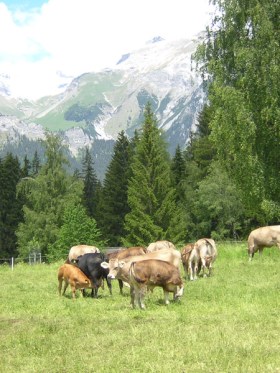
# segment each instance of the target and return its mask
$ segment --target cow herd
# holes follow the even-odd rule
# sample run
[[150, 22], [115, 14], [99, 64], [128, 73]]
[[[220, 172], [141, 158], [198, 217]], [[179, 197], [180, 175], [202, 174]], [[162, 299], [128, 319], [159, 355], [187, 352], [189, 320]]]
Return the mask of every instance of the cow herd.
[[[94, 246], [79, 245], [71, 248], [65, 263], [58, 270], [59, 294], [63, 295], [70, 283], [72, 294], [72, 299], [76, 299], [76, 290], [81, 289], [83, 296], [86, 288], [91, 288], [91, 297], [98, 297], [98, 288], [103, 287], [106, 280], [110, 294], [112, 294], [112, 289], [111, 280], [118, 279], [120, 292], [123, 295], [123, 286], [126, 285], [130, 287], [130, 292], [131, 304], [134, 309], [138, 305], [141, 309], [145, 308], [144, 298], [147, 291], [151, 291], [156, 287], [160, 287], [163, 289], [164, 301], [165, 305], [169, 303], [169, 293], [173, 293], [173, 300], [177, 300], [183, 295], [184, 287], [184, 283], [180, 271], [181, 263], [184, 266], [186, 275], [191, 280], [197, 279], [198, 274], [202, 271], [203, 276], [207, 276], [206, 269], [211, 276], [212, 263], [216, 260], [217, 250], [214, 240], [205, 238], [197, 241], [195, 244], [190, 244], [183, 248], [181, 254], [172, 243], [168, 241], [158, 241], [150, 244], [147, 248], [143, 247], [135, 247], [123, 248], [113, 252], [103, 253]], [[188, 249], [189, 256], [185, 254]], [[64, 286], [62, 292], [62, 285], [64, 281]]]
[[[164, 295], [164, 303], [169, 304], [169, 293], [173, 293], [173, 300], [179, 299], [183, 295], [184, 285], [180, 272], [181, 264], [183, 267], [186, 279], [196, 280], [200, 274], [204, 277], [211, 276], [213, 265], [217, 256], [217, 248], [214, 240], [209, 238], [203, 238], [193, 243], [186, 244], [179, 253], [173, 243], [166, 241], [159, 241], [151, 243], [148, 247], [136, 247], [122, 248], [116, 251], [104, 253], [94, 246], [80, 245], [71, 248], [66, 261], [58, 270], [58, 284], [59, 295], [64, 294], [70, 283], [73, 299], [76, 299], [76, 290], [81, 289], [83, 296], [86, 288], [91, 288], [91, 297], [97, 297], [99, 287], [104, 288], [104, 281], [106, 282], [111, 296], [112, 290], [111, 280], [118, 279], [120, 292], [123, 295], [123, 285], [130, 287], [131, 304], [134, 309], [138, 305], [141, 309], [145, 308], [144, 298], [147, 291], [152, 291], [154, 287], [162, 287]], [[262, 227], [252, 231], [248, 238], [248, 250], [249, 260], [253, 259], [254, 253], [258, 251], [262, 253], [264, 247], [278, 246], [280, 249], [280, 225]], [[65, 286], [62, 291], [63, 281]]]

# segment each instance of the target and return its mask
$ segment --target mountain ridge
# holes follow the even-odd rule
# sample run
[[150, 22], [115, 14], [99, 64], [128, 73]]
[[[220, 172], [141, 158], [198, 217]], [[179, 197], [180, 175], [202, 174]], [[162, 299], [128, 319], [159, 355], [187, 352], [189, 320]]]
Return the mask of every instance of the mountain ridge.
[[98, 141], [110, 141], [115, 140], [120, 132], [124, 131], [128, 137], [132, 137], [143, 122], [143, 113], [145, 106], [149, 100], [160, 127], [165, 134], [169, 150], [172, 155], [179, 144], [183, 149], [188, 143], [191, 131], [195, 131], [197, 116], [205, 101], [205, 95], [202, 88], [202, 81], [191, 67], [191, 56], [202, 36], [200, 34], [195, 40], [181, 39], [170, 42], [158, 37], [141, 49], [123, 55], [113, 68], [106, 68], [98, 72], [87, 72], [73, 79], [66, 89], [54, 96], [46, 96], [34, 101], [23, 98], [18, 99], [5, 97], [0, 90], [0, 147], [4, 152], [7, 141], [11, 144], [20, 141], [20, 136], [25, 136], [30, 139], [37, 137], [36, 139], [43, 138], [45, 129], [57, 132], [61, 135], [68, 146], [72, 155], [77, 158], [85, 146], [95, 147]]

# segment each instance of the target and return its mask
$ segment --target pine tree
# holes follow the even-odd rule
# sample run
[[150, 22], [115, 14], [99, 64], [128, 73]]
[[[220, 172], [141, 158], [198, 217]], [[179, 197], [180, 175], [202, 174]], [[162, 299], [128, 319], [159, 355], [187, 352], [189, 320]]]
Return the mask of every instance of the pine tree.
[[37, 150], [36, 150], [34, 154], [34, 156], [31, 163], [31, 174], [32, 176], [36, 176], [39, 172], [41, 166], [40, 161]]
[[100, 205], [100, 215], [98, 221], [100, 222], [100, 226], [104, 236], [108, 242], [109, 245], [113, 246], [117, 246], [121, 245], [121, 239], [124, 235], [124, 217], [129, 212], [129, 208], [127, 198], [128, 179], [129, 175], [131, 156], [131, 147], [129, 141], [122, 130], [118, 137], [115, 144], [112, 158], [105, 175], [104, 184], [102, 192], [102, 202]]
[[87, 146], [84, 158], [82, 162], [82, 176], [84, 181], [83, 196], [83, 205], [85, 206], [88, 216], [96, 218], [96, 213], [98, 201], [98, 182], [91, 153]]
[[22, 214], [22, 203], [21, 199], [17, 194], [17, 185], [21, 177], [21, 170], [18, 158], [9, 153], [0, 163], [0, 257], [9, 257], [17, 255], [17, 241], [15, 232], [19, 224], [23, 217]]
[[175, 212], [174, 190], [171, 186], [170, 171], [170, 161], [167, 146], [160, 131], [157, 127], [156, 119], [151, 109], [151, 105], [148, 103], [145, 108], [143, 129], [139, 139], [136, 143], [136, 147], [131, 166], [131, 175], [128, 187], [128, 203], [131, 210], [125, 217], [125, 225], [126, 235], [123, 241], [127, 245], [147, 245], [151, 242], [161, 239], [169, 239], [169, 228], [171, 220]]

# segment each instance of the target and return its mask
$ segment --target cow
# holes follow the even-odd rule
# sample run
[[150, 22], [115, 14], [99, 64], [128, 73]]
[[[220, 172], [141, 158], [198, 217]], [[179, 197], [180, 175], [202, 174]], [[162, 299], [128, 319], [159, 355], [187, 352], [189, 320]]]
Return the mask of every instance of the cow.
[[[194, 248], [194, 243], [187, 243], [181, 250], [181, 258], [185, 274], [185, 278], [187, 279], [190, 272], [189, 269], [190, 257], [191, 253]], [[193, 268], [192, 270], [194, 270]]]
[[277, 246], [280, 250], [280, 225], [276, 225], [274, 226], [266, 226], [258, 228], [252, 231], [251, 232], [248, 237], [248, 248], [249, 262], [253, 259], [255, 252], [259, 251], [260, 256], [261, 255], [263, 251], [264, 247], [268, 247]]
[[165, 240], [161, 240], [149, 244], [147, 248], [147, 252], [152, 252], [164, 249], [171, 249], [176, 250], [176, 248], [172, 242]]
[[[108, 261], [117, 260], [115, 259], [122, 260], [132, 256], [139, 255], [144, 255], [146, 252], [146, 248], [141, 246], [136, 246], [138, 247], [131, 247], [107, 254]], [[120, 294], [123, 294], [123, 281], [120, 279], [118, 279], [119, 284]]]
[[129, 269], [132, 262], [151, 259], [158, 259], [172, 264], [180, 270], [180, 266], [181, 256], [178, 250], [160, 250], [155, 252], [147, 253], [144, 255], [140, 255], [128, 257], [121, 260], [117, 258], [110, 259], [109, 262], [104, 262], [101, 264], [103, 268], [105, 268], [109, 270], [108, 278], [115, 279], [119, 279], [125, 282], [129, 282]]
[[100, 251], [97, 247], [93, 246], [85, 245], [79, 245], [75, 246], [72, 246], [70, 250], [67, 258], [65, 263], [71, 263], [77, 259], [78, 257], [87, 253], [100, 253]]
[[[72, 292], [72, 298], [76, 300], [76, 289], [83, 289], [92, 287], [90, 279], [78, 268], [75, 266], [71, 264], [64, 264], [59, 268], [58, 275], [58, 280], [59, 284], [58, 286], [59, 296], [64, 295], [67, 288], [69, 284], [70, 284]], [[64, 280], [64, 286], [63, 291], [61, 294], [62, 284]]]
[[92, 291], [91, 295], [96, 298], [98, 295], [98, 289], [103, 283], [103, 279], [105, 279], [111, 295], [112, 295], [112, 290], [111, 279], [107, 277], [108, 273], [109, 273], [108, 269], [104, 269], [100, 264], [106, 260], [104, 253], [87, 253], [77, 258], [76, 266], [89, 278], [92, 284]]
[[212, 270], [212, 263], [216, 260], [217, 254], [217, 250], [216, 245], [214, 240], [209, 238], [203, 238], [196, 241], [193, 249], [190, 254], [189, 261], [189, 268], [190, 280], [195, 280], [201, 269], [203, 273], [203, 277], [207, 277], [206, 270], [208, 268], [208, 275], [211, 276]]
[[169, 305], [169, 292], [173, 293], [175, 299], [177, 299], [183, 295], [183, 290], [184, 288], [182, 279], [181, 279], [179, 270], [174, 265], [164, 261], [155, 259], [149, 259], [147, 260], [143, 260], [131, 263], [129, 271], [129, 282], [131, 286], [131, 303], [133, 308], [135, 308], [135, 300], [141, 309], [145, 309], [144, 298], [147, 289], [152, 289], [155, 287], [161, 287], [164, 292], [165, 305]]

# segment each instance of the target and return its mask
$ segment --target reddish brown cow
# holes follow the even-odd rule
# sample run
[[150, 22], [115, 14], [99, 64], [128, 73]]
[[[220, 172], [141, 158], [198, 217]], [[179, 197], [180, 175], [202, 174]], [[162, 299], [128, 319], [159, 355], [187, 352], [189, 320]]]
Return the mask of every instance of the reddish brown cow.
[[185, 278], [187, 279], [189, 274], [189, 269], [190, 257], [191, 253], [194, 248], [194, 244], [192, 243], [188, 243], [182, 248], [181, 253], [181, 258], [185, 274]]
[[134, 309], [136, 301], [141, 309], [145, 309], [144, 298], [147, 288], [152, 289], [155, 287], [161, 287], [164, 292], [165, 305], [169, 304], [169, 292], [174, 293], [174, 300], [182, 296], [184, 287], [178, 268], [167, 262], [160, 260], [150, 259], [136, 262], [132, 262], [129, 271], [129, 280], [131, 287], [131, 303]]
[[[76, 289], [81, 289], [88, 288], [92, 287], [90, 279], [78, 268], [76, 266], [69, 264], [63, 264], [59, 269], [58, 273], [58, 277], [59, 287], [58, 285], [59, 295], [63, 295], [64, 295], [65, 292], [69, 284], [70, 284], [72, 292], [72, 298], [75, 299], [76, 297]], [[64, 288], [62, 294], [61, 294], [61, 290], [63, 281], [64, 281]]]

